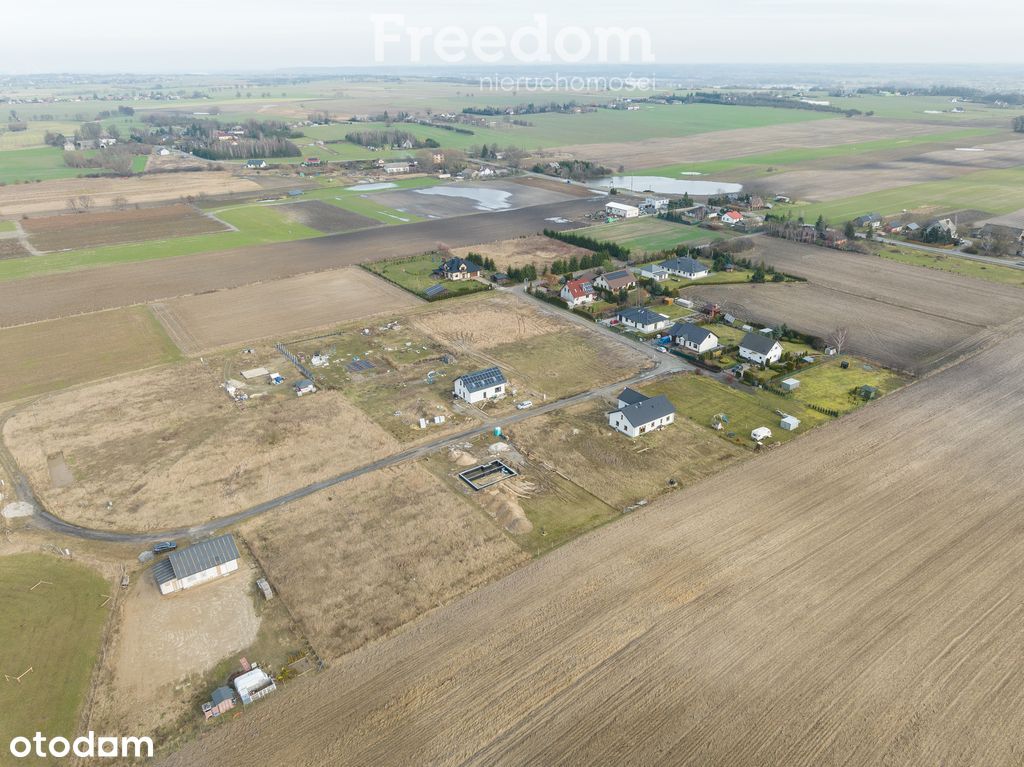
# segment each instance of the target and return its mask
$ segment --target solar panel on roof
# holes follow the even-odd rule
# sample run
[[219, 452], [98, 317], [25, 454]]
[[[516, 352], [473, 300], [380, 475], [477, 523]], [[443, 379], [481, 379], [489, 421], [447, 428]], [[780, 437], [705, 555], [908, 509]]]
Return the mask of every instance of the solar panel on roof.
[[461, 377], [466, 389], [471, 392], [477, 391], [495, 386], [507, 382], [501, 371], [496, 367], [473, 372], [465, 375]]

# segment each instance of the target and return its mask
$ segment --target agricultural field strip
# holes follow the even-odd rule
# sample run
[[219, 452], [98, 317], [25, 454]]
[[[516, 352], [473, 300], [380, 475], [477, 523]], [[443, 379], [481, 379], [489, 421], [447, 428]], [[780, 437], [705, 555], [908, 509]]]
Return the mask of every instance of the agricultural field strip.
[[[993, 347], [760, 459], [727, 469], [712, 480], [729, 493], [711, 492], [704, 482], [658, 501], [647, 510], [575, 541], [503, 579], [423, 617], [414, 627], [352, 654], [298, 691], [286, 691], [261, 708], [247, 728], [226, 728], [164, 760], [167, 767], [227, 760], [289, 762], [314, 743], [321, 758], [369, 765], [413, 761], [441, 764], [669, 762], [819, 764], [825, 755], [851, 764], [960, 762], [1011, 763], [1016, 752], [1024, 698], [1017, 659], [1024, 650], [1019, 614], [1024, 585], [1015, 507], [1021, 489], [1012, 454], [991, 434], [1010, 432], [1024, 423], [1024, 400], [1015, 367], [1024, 347], [1018, 322]], [[950, 473], [948, 466], [967, 460], [965, 471]]]

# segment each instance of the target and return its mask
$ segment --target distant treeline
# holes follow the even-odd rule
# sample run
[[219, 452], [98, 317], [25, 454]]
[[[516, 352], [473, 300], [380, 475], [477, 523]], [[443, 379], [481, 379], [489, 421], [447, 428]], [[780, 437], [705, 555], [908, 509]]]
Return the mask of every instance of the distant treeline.
[[241, 138], [234, 142], [212, 142], [197, 140], [185, 140], [180, 143], [180, 148], [198, 157], [210, 160], [288, 157], [302, 156], [301, 150], [292, 142], [283, 138], [269, 137], [271, 138], [250, 139]]
[[682, 96], [675, 96], [685, 103], [697, 103], [731, 105], [755, 106], [796, 109], [841, 114], [852, 116], [863, 114], [859, 109], [845, 109], [831, 105], [815, 104], [789, 98], [779, 98], [765, 94], [747, 93], [695, 92]]
[[612, 173], [610, 169], [599, 164], [583, 160], [562, 160], [557, 163], [557, 168], [547, 164], [535, 164], [531, 170], [535, 173], [540, 173], [578, 181], [582, 181], [605, 177]]
[[467, 107], [462, 110], [463, 114], [469, 114], [483, 116], [495, 116], [514, 113], [515, 115], [569, 112], [581, 105], [574, 101], [564, 103], [552, 102], [544, 104], [537, 104], [531, 103], [523, 105], [512, 105], [504, 107], [498, 106], [475, 106]]
[[982, 103], [1000, 103], [1012, 105], [1024, 105], [1024, 92], [1012, 92], [984, 91], [980, 89], [965, 86], [938, 85], [925, 88], [909, 88], [905, 86], [892, 84], [875, 87], [864, 87], [857, 90], [857, 94], [872, 95], [885, 92], [899, 92], [913, 95], [957, 98]]
[[407, 143], [412, 148], [435, 148], [441, 146], [438, 142], [429, 138], [422, 141], [411, 132], [395, 129], [371, 130], [350, 132], [345, 135], [345, 140], [351, 143], [367, 147], [386, 147], [395, 146], [404, 147]]

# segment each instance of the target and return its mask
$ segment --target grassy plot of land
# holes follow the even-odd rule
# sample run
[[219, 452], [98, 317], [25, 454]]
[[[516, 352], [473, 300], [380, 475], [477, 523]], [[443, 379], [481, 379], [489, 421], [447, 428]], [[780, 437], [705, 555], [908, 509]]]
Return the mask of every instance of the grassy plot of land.
[[441, 263], [441, 257], [435, 254], [425, 254], [411, 258], [373, 263], [364, 267], [395, 284], [423, 298], [426, 290], [432, 286], [441, 283], [447, 290], [449, 295], [459, 295], [487, 290], [489, 286], [476, 280], [447, 280], [432, 275]]
[[[729, 421], [718, 434], [736, 444], [749, 447], [754, 445], [749, 434], [758, 427], [769, 427], [773, 435], [769, 442], [785, 442], [811, 427], [831, 419], [807, 407], [801, 402], [758, 389], [738, 389], [727, 386], [709, 377], [691, 374], [681, 374], [652, 383], [641, 390], [649, 396], [664, 394], [677, 407], [677, 418], [684, 416], [709, 429], [716, 414], [724, 414]], [[783, 430], [779, 425], [781, 416], [775, 411], [780, 411], [800, 419], [802, 425], [794, 432]]]
[[1008, 266], [981, 262], [957, 256], [954, 252], [944, 255], [918, 250], [913, 248], [897, 246], [887, 244], [878, 250], [878, 255], [886, 259], [916, 266], [924, 267], [1009, 285], [1024, 286], [1024, 271]]
[[0, 221], [0, 233], [11, 232], [16, 231], [17, 227], [15, 221]]
[[[883, 396], [905, 385], [908, 379], [892, 371], [869, 363], [859, 358], [844, 355], [830, 358], [824, 362], [793, 374], [800, 382], [800, 386], [792, 394], [792, 399], [843, 413], [849, 412], [863, 405], [865, 401], [856, 391], [862, 386], [874, 386], [877, 390], [877, 396]], [[845, 370], [841, 365], [841, 361], [847, 361], [850, 365]]]
[[130, 307], [4, 329], [0, 329], [0, 357], [6, 373], [0, 381], [0, 401], [7, 401], [60, 389], [80, 383], [175, 360], [181, 355], [147, 307]]
[[643, 217], [596, 225], [580, 231], [582, 234], [603, 241], [612, 242], [629, 248], [635, 253], [653, 253], [672, 249], [679, 245], [711, 241], [726, 238], [728, 234], [651, 217]]
[[612, 430], [607, 424], [606, 410], [612, 409], [603, 403], [587, 403], [522, 422], [509, 431], [512, 442], [534, 459], [554, 465], [574, 482], [615, 508], [622, 509], [643, 499], [650, 500], [677, 487], [685, 487], [718, 471], [745, 454], [740, 448], [717, 438], [713, 431], [681, 417], [669, 428], [647, 434], [634, 440]]
[[95, 212], [23, 219], [22, 225], [34, 246], [41, 250], [58, 250], [123, 243], [225, 231], [226, 227], [215, 219], [197, 212], [193, 207], [182, 204], [118, 211]]
[[[0, 702], [0, 730], [7, 740], [16, 735], [31, 737], [37, 731], [53, 736], [74, 737], [78, 714], [88, 687], [108, 609], [101, 605], [112, 586], [97, 573], [79, 564], [40, 554], [20, 554], [0, 557], [0, 597], [4, 618], [0, 623]], [[0, 764], [25, 763], [12, 758], [6, 747], [0, 751]]]
[[82, 169], [70, 168], [65, 164], [62, 149], [48, 147], [20, 149], [0, 152], [0, 183], [5, 184], [77, 177], [85, 173], [103, 173], [102, 169]]
[[981, 128], [970, 128], [931, 134], [891, 138], [821, 147], [802, 147], [700, 163], [680, 163], [633, 171], [635, 175], [676, 176], [685, 173], [716, 174], [743, 168], [762, 166], [762, 170], [775, 167], [798, 165], [824, 159], [856, 157], [860, 155], [895, 149], [918, 147], [952, 141], [963, 140], [967, 141], [992, 134], [993, 130]]
[[829, 222], [841, 223], [869, 212], [876, 212], [882, 215], [897, 214], [905, 210], [937, 213], [968, 208], [987, 211], [995, 215], [1011, 212], [1024, 207], [1024, 168], [976, 171], [956, 178], [909, 185], [823, 203], [801, 203], [776, 207], [775, 213], [791, 211], [794, 217], [801, 216], [808, 221], [815, 221], [820, 214]]

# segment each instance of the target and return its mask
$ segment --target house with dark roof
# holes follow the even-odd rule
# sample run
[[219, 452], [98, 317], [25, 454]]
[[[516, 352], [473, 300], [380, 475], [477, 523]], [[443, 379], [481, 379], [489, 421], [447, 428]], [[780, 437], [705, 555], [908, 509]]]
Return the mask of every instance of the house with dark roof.
[[612, 428], [633, 438], [657, 429], [664, 428], [674, 422], [675, 409], [671, 402], [663, 395], [648, 397], [634, 390], [627, 388], [618, 397], [618, 409], [608, 413], [608, 423]]
[[773, 364], [779, 361], [783, 352], [781, 344], [769, 335], [758, 332], [748, 332], [741, 341], [739, 347], [739, 357], [763, 365]]
[[617, 270], [600, 275], [595, 279], [593, 283], [595, 287], [615, 293], [622, 289], [630, 289], [636, 286], [636, 277], [630, 270]]
[[465, 374], [454, 381], [454, 395], [472, 404], [478, 402], [489, 399], [497, 399], [505, 396], [508, 381], [498, 367], [493, 367]]
[[474, 262], [458, 257], [452, 257], [442, 262], [437, 272], [445, 279], [450, 280], [456, 280], [473, 279], [480, 276], [482, 268]]
[[235, 693], [229, 686], [221, 686], [214, 690], [210, 701], [202, 704], [202, 709], [205, 719], [217, 717], [234, 708], [235, 704]]
[[619, 323], [625, 326], [634, 328], [643, 333], [652, 333], [667, 327], [670, 322], [670, 317], [643, 307], [632, 307], [619, 310], [616, 316]]
[[560, 296], [571, 309], [581, 305], [594, 303], [596, 295], [593, 285], [588, 278], [568, 279], [560, 291]]
[[157, 562], [152, 569], [154, 577], [161, 593], [165, 595], [190, 588], [229, 574], [238, 569], [239, 553], [231, 534], [225, 534], [170, 553], [168, 557]]
[[877, 213], [869, 213], [853, 219], [854, 226], [859, 228], [864, 227], [869, 225], [873, 228], [877, 228], [881, 226], [882, 222], [882, 217]]
[[709, 269], [702, 263], [690, 257], [678, 257], [661, 262], [660, 266], [672, 275], [683, 277], [689, 279], [698, 279], [709, 275]]
[[681, 323], [677, 322], [666, 332], [672, 339], [673, 343], [691, 352], [699, 354], [715, 349], [719, 344], [718, 338], [715, 334], [703, 327], [687, 322]]

